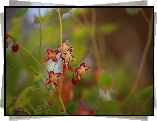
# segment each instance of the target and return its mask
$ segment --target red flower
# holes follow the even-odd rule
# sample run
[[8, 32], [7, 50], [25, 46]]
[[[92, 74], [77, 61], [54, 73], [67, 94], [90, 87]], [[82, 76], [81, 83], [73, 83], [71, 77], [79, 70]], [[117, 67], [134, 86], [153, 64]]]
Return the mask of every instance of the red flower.
[[72, 53], [72, 47], [70, 47], [65, 53], [61, 54], [61, 58], [65, 61], [64, 62], [66, 69], [71, 70], [72, 70], [72, 68], [69, 63], [70, 62], [76, 59], [71, 55]]
[[62, 44], [62, 48], [60, 45], [57, 49], [63, 53], [67, 51], [69, 48], [69, 47], [66, 43], [69, 41], [67, 39], [63, 41]]
[[59, 50], [55, 50], [53, 51], [49, 49], [46, 50], [46, 51], [48, 54], [46, 58], [43, 60], [46, 62], [50, 59], [51, 59], [53, 60], [51, 61], [58, 62], [56, 56], [59, 52]]
[[80, 76], [85, 73], [85, 71], [89, 70], [91, 68], [87, 66], [86, 67], [85, 63], [83, 63], [79, 65], [81, 66], [80, 67], [75, 69], [76, 77], [76, 78], [80, 80]]
[[58, 77], [62, 75], [62, 73], [55, 73], [52, 71], [50, 71], [49, 76], [49, 77], [46, 81], [46, 83], [47, 85], [51, 83], [52, 81], [57, 87], [59, 85], [58, 78]]

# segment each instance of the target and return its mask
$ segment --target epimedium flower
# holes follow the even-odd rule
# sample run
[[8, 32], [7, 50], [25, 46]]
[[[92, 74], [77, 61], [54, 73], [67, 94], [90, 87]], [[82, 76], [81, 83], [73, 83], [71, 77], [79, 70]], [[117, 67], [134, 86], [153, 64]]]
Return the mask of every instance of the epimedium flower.
[[46, 62], [50, 59], [52, 59], [53, 62], [58, 62], [57, 57], [56, 59], [56, 55], [60, 52], [59, 50], [55, 50], [53, 51], [49, 49], [46, 50], [46, 51], [48, 54], [46, 58], [43, 60]]
[[57, 49], [63, 53], [67, 51], [70, 47], [66, 44], [68, 41], [67, 39], [63, 41], [62, 44], [62, 48], [60, 45]]
[[46, 83], [47, 85], [51, 83], [52, 81], [57, 87], [59, 84], [58, 77], [62, 75], [62, 73], [55, 73], [52, 71], [49, 72], [49, 77], [46, 81]]
[[80, 63], [80, 67], [75, 69], [76, 76], [77, 77], [75, 78], [80, 80], [80, 76], [85, 73], [85, 71], [89, 70], [91, 68], [85, 65], [87, 64], [83, 63], [81, 65]]
[[65, 53], [62, 53], [60, 57], [63, 59], [64, 63], [64, 67], [69, 70], [72, 70], [72, 68], [69, 63], [70, 63], [70, 62], [75, 60], [74, 56], [72, 54], [72, 49], [74, 48], [70, 47]]

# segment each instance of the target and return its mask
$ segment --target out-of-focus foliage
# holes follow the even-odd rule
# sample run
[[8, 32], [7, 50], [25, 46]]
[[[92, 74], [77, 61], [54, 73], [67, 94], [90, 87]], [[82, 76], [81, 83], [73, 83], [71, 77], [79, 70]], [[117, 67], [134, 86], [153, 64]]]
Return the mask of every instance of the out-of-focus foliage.
[[141, 8], [126, 8], [126, 10], [129, 14], [133, 15], [138, 13]]
[[102, 25], [99, 27], [99, 30], [105, 34], [106, 35], [110, 34], [114, 32], [115, 32], [115, 30], [119, 27], [118, 23], [106, 23]]
[[35, 88], [33, 84], [32, 86], [27, 87], [26, 89], [22, 91], [22, 92], [19, 96], [14, 106], [14, 109], [21, 107], [22, 107], [28, 103], [31, 99], [33, 95], [34, 89]]
[[[66, 109], [67, 113], [71, 115], [109, 115], [132, 114], [142, 114], [144, 115], [148, 113], [144, 108], [141, 109], [139, 100], [145, 103], [152, 97], [153, 93], [152, 86], [146, 88], [139, 93], [138, 98], [136, 94], [129, 99], [123, 108], [121, 108], [121, 104], [130, 92], [133, 86], [136, 75], [132, 66], [125, 64], [122, 57], [120, 59], [115, 55], [111, 50], [122, 45], [114, 45], [115, 40], [112, 44], [106, 44], [107, 40], [106, 35], [117, 33], [121, 26], [118, 22], [106, 22], [99, 24], [98, 22], [95, 27], [96, 45], [98, 49], [94, 51], [91, 33], [92, 25], [90, 16], [92, 10], [85, 8], [79, 8], [75, 9], [69, 8], [61, 8], [62, 26], [62, 34], [63, 32], [62, 40], [68, 39], [68, 45], [73, 47], [72, 55], [77, 59], [70, 64], [74, 70], [83, 62], [86, 62], [86, 65], [90, 67], [90, 70], [81, 75], [81, 79], [74, 86], [71, 81], [73, 76], [73, 72], [67, 70], [66, 75], [64, 75], [61, 96]], [[46, 88], [42, 81], [46, 82], [46, 80], [49, 76], [46, 72], [44, 69], [42, 63], [47, 55], [46, 50], [48, 49], [55, 50], [60, 44], [60, 26], [58, 13], [58, 9], [53, 9], [47, 12], [41, 17], [42, 25], [42, 53], [41, 51], [42, 61], [40, 57], [40, 19], [38, 15], [34, 15], [34, 19], [33, 23], [23, 24], [29, 9], [25, 8], [18, 11], [12, 19], [12, 26], [7, 33], [11, 35], [14, 39], [34, 56], [40, 64], [40, 67], [38, 64], [29, 53], [20, 47], [19, 51], [15, 53], [12, 52], [11, 47], [13, 43], [12, 39], [7, 39], [9, 46], [6, 50], [6, 100], [7, 114], [12, 115], [15, 108], [24, 108], [33, 115], [61, 115], [62, 107], [55, 94], [51, 89], [51, 86], [54, 87], [53, 83]], [[54, 70], [56, 74], [61, 71], [61, 61], [57, 62], [55, 69], [54, 68], [55, 63], [50, 59], [48, 62], [44, 63], [49, 71]], [[140, 9], [138, 8], [126, 8], [125, 11], [132, 15], [138, 13]], [[97, 59], [95, 55], [96, 51], [98, 51], [99, 56], [102, 67], [100, 70], [97, 66]], [[82, 16], [83, 13], [88, 16], [89, 25], [85, 24], [84, 19]], [[37, 75], [29, 66], [30, 64], [38, 73]], [[28, 27], [32, 28], [27, 31], [24, 29]], [[26, 59], [26, 61], [21, 54], [21, 50]], [[107, 50], [105, 50], [106, 46], [109, 46]], [[60, 90], [60, 85], [56, 88]], [[59, 58], [60, 54], [56, 56]], [[50, 97], [51, 94], [54, 98]], [[97, 16], [97, 21], [99, 21]], [[106, 58], [106, 53], [108, 54]], [[104, 38], [100, 37], [104, 36]], [[36, 85], [32, 86], [29, 85]]]
[[144, 90], [141, 90], [138, 96], [139, 101], [144, 102], [142, 103], [146, 103], [152, 96], [153, 98], [153, 85], [152, 85], [148, 87], [143, 89]]

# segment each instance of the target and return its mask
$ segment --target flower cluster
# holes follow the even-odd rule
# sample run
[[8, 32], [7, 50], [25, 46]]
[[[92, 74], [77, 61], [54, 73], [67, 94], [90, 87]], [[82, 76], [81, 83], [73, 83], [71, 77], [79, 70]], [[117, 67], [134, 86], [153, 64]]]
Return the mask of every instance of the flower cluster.
[[[72, 81], [72, 83], [75, 85], [76, 84], [79, 79], [80, 81], [80, 76], [85, 73], [85, 71], [89, 70], [91, 68], [87, 66], [86, 65], [85, 63], [79, 64], [81, 65], [77, 68], [76, 68], [74, 72], [73, 72], [72, 65], [71, 67], [70, 62], [75, 60], [74, 56], [72, 54], [73, 48], [67, 44], [68, 42], [67, 38], [66, 41], [65, 39], [62, 43], [62, 47], [60, 46], [58, 46], [56, 50], [52, 50], [48, 49], [46, 50], [47, 54], [46, 58], [43, 60], [46, 62], [50, 60], [52, 60], [52, 61], [57, 63], [58, 61], [61, 57], [61, 59], [63, 59], [64, 64], [63, 62], [64, 71], [65, 69], [69, 70], [76, 74], [76, 77], [73, 76]], [[52, 71], [49, 72], [49, 77], [46, 81], [46, 84], [50, 84], [52, 81], [57, 87], [59, 84], [58, 77], [64, 75], [64, 72], [55, 73]], [[56, 56], [60, 53], [61, 53], [60, 56], [60, 57], [57, 61], [57, 57]]]

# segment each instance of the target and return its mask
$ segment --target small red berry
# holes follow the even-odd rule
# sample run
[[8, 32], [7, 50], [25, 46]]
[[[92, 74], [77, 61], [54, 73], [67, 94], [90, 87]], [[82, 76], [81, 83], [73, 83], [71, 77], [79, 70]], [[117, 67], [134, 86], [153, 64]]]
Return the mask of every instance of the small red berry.
[[19, 45], [15, 43], [12, 45], [12, 50], [13, 52], [17, 52], [19, 48]]

